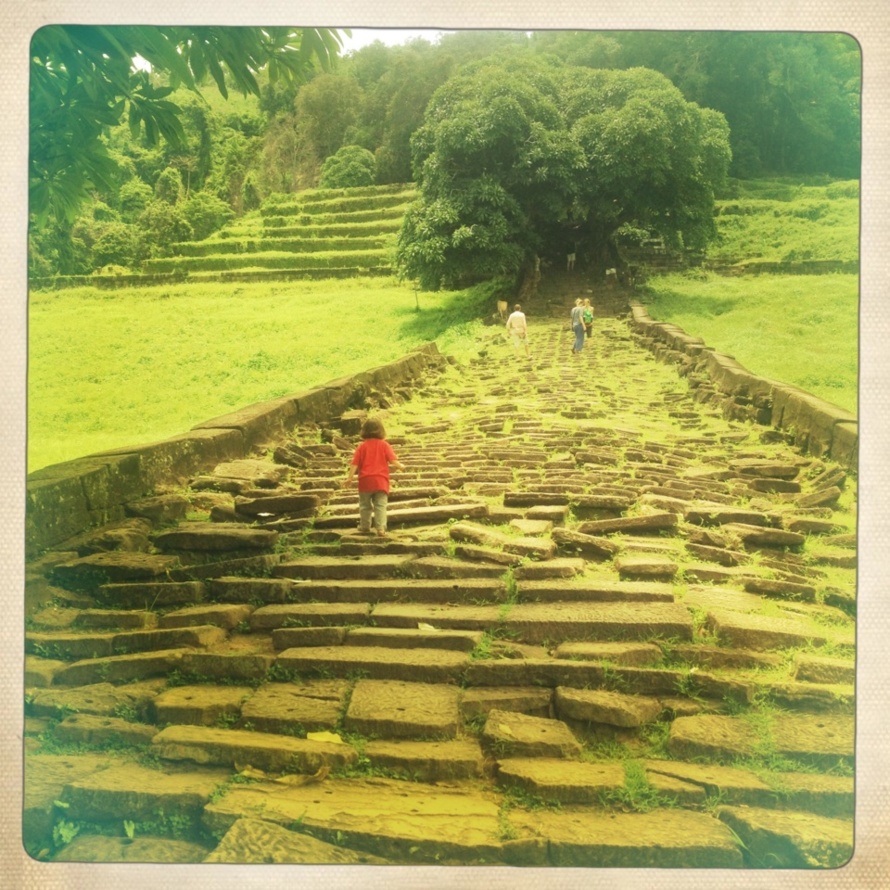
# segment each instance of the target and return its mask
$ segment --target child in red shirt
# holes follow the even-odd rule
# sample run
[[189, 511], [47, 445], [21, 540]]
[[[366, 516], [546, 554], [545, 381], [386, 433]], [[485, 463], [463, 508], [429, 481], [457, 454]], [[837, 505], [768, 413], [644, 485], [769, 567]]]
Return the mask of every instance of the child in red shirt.
[[359, 511], [360, 517], [359, 534], [371, 534], [373, 516], [373, 528], [379, 538], [386, 534], [386, 518], [390, 478], [389, 472], [390, 464], [394, 468], [400, 470], [404, 469], [389, 443], [385, 441], [385, 431], [382, 422], [375, 418], [368, 418], [363, 424], [361, 435], [363, 441], [355, 451], [346, 481], [349, 486], [358, 471]]

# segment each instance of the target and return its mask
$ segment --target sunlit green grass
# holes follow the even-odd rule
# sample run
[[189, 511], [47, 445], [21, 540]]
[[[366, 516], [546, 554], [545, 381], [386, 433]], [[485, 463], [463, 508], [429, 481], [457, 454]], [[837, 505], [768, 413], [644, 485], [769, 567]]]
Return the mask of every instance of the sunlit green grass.
[[493, 302], [486, 288], [460, 292], [420, 293], [392, 279], [359, 278], [346, 280], [290, 283], [177, 285], [106, 290], [87, 288], [32, 292], [29, 299], [28, 471], [106, 449], [142, 444], [175, 435], [201, 422], [257, 402], [293, 393], [394, 360], [424, 342], [436, 340], [442, 350], [459, 355], [472, 341]]
[[858, 364], [858, 276], [839, 274], [786, 276], [774, 275], [730, 277], [675, 275], [652, 278], [642, 296], [653, 319], [674, 323], [689, 333], [702, 338], [709, 347], [732, 356], [752, 373], [796, 386], [855, 413], [857, 408]]

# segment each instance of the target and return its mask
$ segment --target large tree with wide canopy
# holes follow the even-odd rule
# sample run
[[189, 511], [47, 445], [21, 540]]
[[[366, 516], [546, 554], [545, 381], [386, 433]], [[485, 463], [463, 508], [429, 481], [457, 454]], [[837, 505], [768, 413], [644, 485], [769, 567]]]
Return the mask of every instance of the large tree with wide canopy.
[[575, 67], [520, 51], [497, 56], [470, 65], [436, 91], [412, 143], [414, 172], [421, 191], [421, 201], [408, 212], [399, 240], [398, 255], [401, 272], [427, 288], [457, 286], [517, 271], [537, 255], [554, 254], [575, 240], [600, 263], [608, 262], [614, 243], [623, 235], [653, 233], [684, 249], [700, 250], [715, 236], [713, 213], [715, 190], [725, 178], [730, 159], [729, 132], [723, 115], [685, 100], [666, 77], [648, 69], [597, 70]]

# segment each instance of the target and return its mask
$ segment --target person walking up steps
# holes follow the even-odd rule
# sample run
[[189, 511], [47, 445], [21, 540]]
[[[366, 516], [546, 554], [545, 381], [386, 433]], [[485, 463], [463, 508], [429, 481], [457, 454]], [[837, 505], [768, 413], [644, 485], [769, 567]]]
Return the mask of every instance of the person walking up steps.
[[590, 298], [586, 298], [583, 300], [582, 311], [582, 320], [585, 328], [586, 338], [588, 340], [592, 337], [592, 327], [594, 316]]
[[530, 357], [530, 353], [527, 334], [527, 322], [525, 314], [521, 310], [521, 304], [515, 304], [513, 313], [508, 318], [506, 324], [506, 329], [512, 340], [516, 357], [519, 358], [519, 349], [521, 343], [524, 346], [526, 357]]
[[359, 533], [365, 535], [371, 534], [373, 528], [379, 538], [386, 535], [388, 495], [390, 488], [390, 466], [398, 470], [405, 469], [390, 445], [385, 439], [385, 432], [382, 422], [375, 418], [367, 418], [364, 423], [361, 432], [362, 443], [355, 450], [346, 480], [347, 487], [358, 472], [359, 510]]
[[575, 338], [572, 351], [573, 354], [579, 354], [582, 350], [584, 345], [585, 329], [583, 318], [583, 310], [581, 298], [577, 298], [571, 313], [571, 323]]

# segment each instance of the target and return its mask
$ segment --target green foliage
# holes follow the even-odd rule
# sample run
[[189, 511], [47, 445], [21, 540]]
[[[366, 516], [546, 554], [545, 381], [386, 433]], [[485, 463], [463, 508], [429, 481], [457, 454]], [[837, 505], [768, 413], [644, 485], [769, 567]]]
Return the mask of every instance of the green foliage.
[[154, 193], [156, 198], [165, 203], [172, 205], [178, 203], [183, 194], [183, 189], [180, 175], [178, 171], [171, 167], [167, 167], [159, 176], [155, 184]]
[[356, 145], [342, 146], [335, 154], [327, 158], [322, 166], [319, 184], [320, 188], [347, 188], [373, 185], [375, 179], [375, 170], [376, 162], [373, 154], [368, 150]]
[[[31, 41], [30, 72], [30, 154], [29, 185], [31, 210], [42, 223], [50, 217], [69, 224], [95, 188], [112, 191], [119, 169], [103, 137], [106, 130], [126, 121], [134, 137], [143, 136], [150, 146], [162, 139], [174, 145], [185, 141], [180, 108], [168, 98], [178, 85], [198, 93], [200, 83], [211, 79], [224, 97], [231, 85], [243, 93], [259, 94], [258, 71], [266, 68], [270, 79], [298, 82], [306, 78], [316, 63], [328, 67], [339, 46], [338, 32], [324, 29], [189, 27], [49, 25], [38, 30]], [[152, 74], [133, 65], [137, 54], [151, 64]]]
[[398, 261], [402, 273], [429, 289], [465, 284], [499, 275], [516, 273], [539, 253], [562, 253], [569, 242], [579, 243], [603, 265], [613, 265], [609, 244], [618, 227], [632, 225], [655, 231], [688, 248], [699, 249], [714, 237], [713, 200], [729, 163], [728, 129], [720, 114], [688, 103], [666, 78], [652, 71], [594, 71], [559, 66], [525, 53], [514, 53], [470, 65], [434, 93], [421, 128], [412, 139], [414, 173], [421, 187], [422, 202], [407, 212], [399, 240]]
[[232, 208], [223, 200], [205, 192], [195, 192], [184, 203], [182, 208], [183, 216], [192, 229], [193, 237], [200, 240], [206, 238], [224, 226], [234, 215]]

